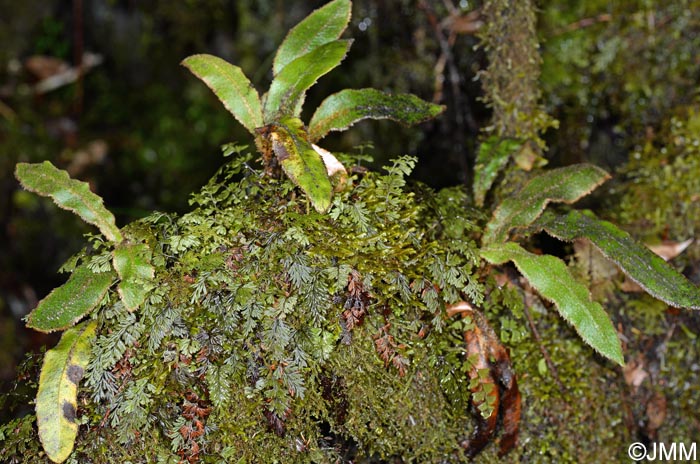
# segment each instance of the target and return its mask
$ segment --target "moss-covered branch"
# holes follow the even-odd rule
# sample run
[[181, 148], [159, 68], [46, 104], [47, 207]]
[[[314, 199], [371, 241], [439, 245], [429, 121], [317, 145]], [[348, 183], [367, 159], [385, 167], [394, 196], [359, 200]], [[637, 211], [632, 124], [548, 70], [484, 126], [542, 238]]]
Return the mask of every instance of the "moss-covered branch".
[[507, 0], [493, 0], [485, 2], [482, 13], [485, 25], [480, 35], [488, 60], [488, 67], [480, 73], [484, 94], [484, 102], [493, 109], [492, 124], [486, 129], [494, 135], [505, 138], [514, 138], [534, 141], [537, 149], [541, 151], [543, 143], [538, 135], [553, 123], [540, 104], [539, 80], [541, 64], [536, 28], [535, 6], [533, 0], [526, 0], [515, 2]]

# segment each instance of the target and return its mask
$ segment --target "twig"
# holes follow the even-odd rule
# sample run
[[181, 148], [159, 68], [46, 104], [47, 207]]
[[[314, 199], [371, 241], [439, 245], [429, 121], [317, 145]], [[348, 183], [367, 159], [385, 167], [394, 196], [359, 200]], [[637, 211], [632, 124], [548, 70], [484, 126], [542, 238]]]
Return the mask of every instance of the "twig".
[[565, 395], [566, 390], [558, 375], [558, 372], [549, 355], [544, 345], [527, 306], [526, 304], [523, 309], [523, 310], [531, 330], [537, 342], [538, 346], [553, 377], [562, 395]]
[[47, 93], [63, 86], [71, 84], [79, 80], [84, 73], [91, 68], [100, 64], [103, 60], [102, 56], [90, 53], [85, 53], [80, 67], [70, 67], [64, 70], [43, 79], [36, 84], [33, 89], [36, 94], [42, 94]]
[[443, 0], [443, 3], [445, 7], [448, 11], [450, 15], [450, 16], [454, 16], [459, 15], [460, 11], [454, 5], [451, 0]]
[[618, 376], [618, 382], [620, 385], [620, 393], [623, 417], [623, 422], [629, 434], [628, 438], [632, 437], [636, 434], [637, 428], [631, 403], [632, 393], [630, 387], [621, 376]]
[[419, 0], [418, 7], [425, 13], [440, 46], [441, 55], [436, 63], [435, 69], [436, 75], [434, 101], [437, 103], [443, 99], [442, 92], [442, 82], [444, 78], [444, 68], [447, 67], [452, 95], [452, 106], [454, 110], [455, 123], [456, 127], [452, 131], [455, 144], [454, 149], [457, 154], [460, 167], [463, 174], [464, 184], [468, 183], [470, 169], [467, 162], [465, 136], [468, 129], [475, 134], [477, 130], [476, 123], [469, 107], [464, 104], [460, 87], [460, 76], [452, 52], [457, 35], [451, 30], [449, 37], [445, 37], [434, 10], [426, 0]]
[[111, 413], [112, 409], [111, 407], [107, 407], [107, 410], [99, 425], [99, 428], [104, 428]]
[[563, 28], [559, 30], [554, 34], [555, 36], [585, 28], [604, 22], [610, 22], [613, 18], [611, 14], [607, 13], [603, 13], [593, 17], [584, 18], [569, 24]]

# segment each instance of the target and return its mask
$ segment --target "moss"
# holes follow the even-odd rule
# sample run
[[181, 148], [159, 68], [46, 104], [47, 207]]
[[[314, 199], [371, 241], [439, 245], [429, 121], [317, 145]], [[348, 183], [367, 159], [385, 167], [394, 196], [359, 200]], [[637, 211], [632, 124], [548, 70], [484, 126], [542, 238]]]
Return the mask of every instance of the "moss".
[[676, 110], [677, 114], [658, 133], [641, 144], [631, 157], [623, 171], [625, 178], [623, 185], [617, 187], [621, 194], [621, 201], [614, 213], [619, 221], [628, 225], [635, 234], [647, 242], [654, 242], [664, 237], [668, 237], [679, 241], [696, 235], [700, 227], [698, 220], [700, 213], [697, 197], [700, 187], [700, 109], [694, 105]]
[[[474, 428], [463, 334], [470, 322], [445, 318], [445, 305], [466, 298], [481, 308], [509, 349], [524, 401], [519, 447], [504, 458], [504, 462], [580, 462], [605, 456], [613, 461], [626, 459], [626, 445], [637, 439], [691, 440], [698, 428], [692, 416], [698, 405], [695, 337], [700, 328], [697, 317], [667, 313], [666, 307], [642, 297], [610, 295], [620, 308], [611, 314], [627, 343], [627, 358], [640, 359], [651, 381], [632, 386], [623, 373], [596, 355], [552, 309], [545, 306], [521, 280], [500, 287], [508, 279], [481, 265], [476, 240], [486, 216], [474, 208], [462, 187], [435, 192], [424, 186], [405, 185], [416, 160], [402, 157], [382, 174], [371, 172], [353, 177], [353, 187], [337, 194], [328, 215], [315, 214], [292, 183], [263, 175], [248, 155], [226, 166], [190, 200], [194, 210], [181, 216], [156, 213], [123, 229], [131, 241], [147, 243], [154, 253], [157, 285], [138, 312], [127, 312], [113, 291], [90, 317], [99, 320], [100, 330], [79, 399], [82, 427], [71, 462], [440, 462], [462, 462], [466, 459], [460, 443]], [[542, 150], [541, 133], [553, 123], [540, 107], [538, 81], [540, 67], [533, 3], [494, 0], [483, 6], [487, 27], [482, 35], [491, 63], [482, 76], [496, 135], [534, 141], [530, 149]], [[697, 214], [685, 215], [694, 190], [673, 184], [674, 176], [698, 174], [694, 161], [698, 119], [692, 109], [670, 128], [672, 156], [651, 142], [628, 170], [630, 184], [640, 188], [622, 201], [622, 218], [643, 228], [653, 218], [655, 235], [674, 220], [671, 230], [691, 231]], [[0, 457], [9, 462], [45, 462], [33, 424], [33, 415], [0, 426]], [[95, 238], [92, 247], [75, 256], [66, 269], [88, 261], [93, 268], [109, 266], [109, 249]], [[621, 45], [613, 40], [603, 46], [597, 67], [602, 71]], [[662, 428], [649, 426], [661, 397], [668, 417]], [[511, 171], [509, 182], [495, 196], [506, 196], [526, 175]], [[650, 204], [659, 203], [654, 217], [640, 211], [635, 193]], [[486, 463], [496, 459], [496, 446], [490, 446], [477, 458]], [[667, 320], [669, 329], [657, 326], [659, 316]]]
[[557, 370], [557, 376], [563, 388], [559, 387], [554, 375], [543, 362], [540, 346], [532, 337], [528, 337], [511, 350], [515, 369], [520, 373], [519, 384], [523, 397], [524, 407], [520, 440], [522, 445], [512, 457], [513, 462], [576, 462], [606, 456], [613, 459], [621, 455], [623, 444], [627, 442], [624, 428], [620, 427], [622, 412], [617, 399], [621, 394], [619, 387], [619, 372], [608, 364], [597, 359], [560, 318], [550, 309], [545, 313], [531, 310], [541, 337], [542, 343]]
[[0, 454], [3, 458], [3, 461], [11, 464], [23, 462], [46, 462], [47, 460], [43, 455], [43, 451], [39, 442], [35, 427], [35, 417], [32, 415], [27, 415], [22, 418], [13, 420], [0, 426]]
[[[329, 215], [309, 214], [291, 184], [261, 176], [246, 158], [228, 165], [191, 200], [197, 208], [182, 217], [155, 214], [124, 229], [152, 244], [159, 284], [139, 311], [130, 314], [112, 293], [93, 316], [102, 324], [79, 398], [82, 426], [72, 459], [76, 462], [339, 462], [347, 461], [460, 462], [465, 458], [460, 443], [473, 429], [463, 335], [469, 321], [444, 319], [444, 305], [466, 297], [482, 308], [510, 349], [525, 403], [520, 445], [505, 461], [571, 461], [609, 449], [614, 454], [625, 439], [617, 401], [609, 401], [620, 375], [599, 359], [552, 310], [531, 309], [544, 344], [559, 372], [563, 392], [542, 364], [538, 344], [528, 332], [521, 289], [500, 287], [479, 268], [474, 240], [482, 214], [472, 209], [464, 189], [452, 188], [436, 193], [421, 185], [409, 190], [404, 179], [414, 162], [402, 157], [382, 175], [372, 172], [354, 180], [354, 187], [338, 195]], [[39, 463], [43, 460], [29, 415], [19, 433], [3, 444], [3, 460], [17, 459], [24, 451]], [[93, 260], [105, 251], [99, 247], [79, 255], [78, 261]], [[479, 459], [495, 459], [496, 446], [489, 446]]]
[[548, 112], [561, 120], [561, 130], [551, 135], [548, 141], [553, 150], [549, 155], [564, 164], [586, 160], [602, 166], [617, 167], [626, 160], [628, 152], [634, 150], [638, 140], [651, 130], [658, 130], [674, 113], [677, 107], [691, 103], [697, 83], [698, 63], [694, 56], [700, 42], [697, 22], [691, 19], [700, 4], [697, 0], [686, 0], [678, 2], [642, 1], [612, 2], [593, 0], [562, 3], [555, 1], [541, 2], [538, 16], [539, 32], [543, 46], [543, 61], [541, 89]]
[[[464, 293], [479, 301], [482, 289], [474, 274], [477, 261], [475, 247], [467, 232], [476, 229], [467, 214], [458, 224], [450, 217], [449, 234], [466, 239], [456, 243], [445, 243], [439, 212], [413, 202], [403, 180], [416, 161], [404, 157], [388, 169], [388, 175], [366, 174], [354, 188], [337, 197], [330, 215], [306, 213], [308, 207], [289, 182], [271, 179], [247, 168], [249, 158], [227, 166], [191, 200], [198, 208], [179, 218], [158, 213], [124, 229], [131, 239], [149, 242], [157, 265], [156, 288], [138, 313], [129, 313], [112, 292], [95, 315], [101, 326], [86, 377], [83, 415], [89, 423], [77, 442], [77, 453], [87, 460], [129, 461], [142, 454], [155, 461], [163, 456], [195, 462], [228, 459], [273, 462], [333, 461], [339, 451], [324, 442], [322, 427], [332, 427], [342, 440], [356, 440], [370, 452], [403, 454], [407, 444], [368, 440], [382, 427], [391, 438], [389, 415], [371, 432], [361, 432], [363, 404], [354, 402], [366, 384], [332, 371], [350, 368], [336, 356], [350, 345], [364, 348], [346, 355], [356, 367], [363, 360], [379, 378], [395, 378], [418, 389], [414, 363], [427, 358], [427, 350], [415, 341], [421, 325], [431, 325], [439, 334], [444, 326], [441, 313], [445, 303], [455, 301]], [[321, 384], [328, 375], [342, 378], [348, 389], [347, 423], [340, 424], [337, 397], [323, 397]], [[105, 250], [100, 245], [76, 258], [100, 267]], [[426, 425], [432, 394], [416, 406], [414, 417]], [[435, 443], [425, 441], [415, 447], [424, 456]], [[419, 193], [428, 199], [435, 195], [427, 189]], [[425, 377], [434, 389], [439, 385], [434, 378]], [[231, 177], [246, 172], [241, 181], [231, 181]], [[372, 341], [380, 338], [386, 343], [381, 348]]]
[[486, 25], [480, 36], [489, 61], [488, 68], [479, 74], [485, 94], [483, 99], [493, 110], [492, 121], [488, 130], [500, 137], [532, 141], [531, 149], [541, 153], [544, 143], [540, 136], [547, 129], [555, 124], [542, 107], [539, 100], [541, 95], [539, 84], [541, 61], [538, 38], [536, 32], [536, 18], [534, 5], [532, 1], [511, 2], [504, 0], [492, 0], [484, 3], [482, 14]]
[[431, 373], [430, 354], [425, 348], [412, 350], [412, 365], [403, 377], [387, 370], [383, 362], [376, 357], [372, 336], [364, 326], [357, 334], [358, 340], [350, 345], [340, 347], [334, 354], [331, 362], [333, 374], [342, 380], [342, 389], [346, 410], [342, 423], [335, 418], [332, 429], [338, 433], [351, 437], [356, 444], [358, 457], [372, 456], [386, 460], [395, 457], [416, 462], [441, 462], [446, 455], [463, 456], [458, 440], [464, 437], [469, 426], [465, 416], [466, 408], [457, 412], [439, 383], [439, 379]]

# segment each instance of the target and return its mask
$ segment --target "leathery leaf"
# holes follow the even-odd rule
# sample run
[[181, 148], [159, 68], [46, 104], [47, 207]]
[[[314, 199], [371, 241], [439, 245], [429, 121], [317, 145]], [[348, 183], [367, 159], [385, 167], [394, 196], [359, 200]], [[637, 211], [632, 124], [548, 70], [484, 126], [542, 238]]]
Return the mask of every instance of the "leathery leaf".
[[479, 147], [474, 172], [474, 183], [473, 187], [475, 202], [478, 206], [483, 206], [485, 197], [499, 173], [507, 163], [511, 155], [522, 146], [522, 142], [514, 139], [504, 139], [496, 136], [492, 136], [482, 142]]
[[152, 281], [155, 270], [151, 263], [151, 251], [146, 244], [128, 243], [116, 247], [113, 253], [113, 265], [120, 278], [120, 282], [118, 286], [118, 293], [127, 310], [133, 311], [143, 303], [149, 291], [153, 288]]
[[326, 168], [321, 157], [312, 146], [304, 129], [303, 124], [298, 118], [283, 118], [279, 123], [271, 126], [269, 136], [271, 140], [273, 150], [284, 171], [291, 180], [305, 192], [314, 208], [319, 212], [323, 213], [330, 207], [333, 189]]
[[253, 135], [255, 129], [263, 125], [262, 110], [258, 93], [240, 68], [212, 55], [198, 54], [189, 57], [182, 61], [182, 65], [186, 67], [209, 87], [224, 105], [227, 110]]
[[375, 89], [347, 89], [331, 95], [325, 99], [317, 109], [309, 124], [309, 138], [314, 143], [324, 137], [331, 131], [341, 131], [364, 119], [389, 119], [407, 125], [413, 125], [435, 117], [444, 110], [444, 106], [432, 104], [410, 94], [388, 94]]
[[67, 172], [60, 170], [48, 161], [41, 163], [17, 163], [15, 175], [25, 189], [32, 191], [40, 195], [50, 197], [60, 207], [75, 213], [88, 223], [97, 226], [102, 233], [109, 241], [116, 243], [122, 241], [122, 236], [115, 223], [114, 217], [110, 211], [105, 208], [102, 198], [92, 192], [87, 183], [76, 180], [70, 178]]
[[549, 170], [533, 178], [516, 194], [503, 201], [494, 212], [492, 219], [488, 223], [482, 240], [485, 245], [496, 242], [502, 242], [506, 240], [511, 229], [528, 226], [539, 217], [549, 202], [556, 202], [573, 203], [589, 193], [609, 178], [608, 174], [603, 170], [593, 165], [585, 164], [581, 164]]
[[700, 290], [661, 258], [646, 247], [632, 239], [630, 235], [609, 222], [598, 219], [591, 215], [576, 211], [572, 211], [563, 216], [547, 215], [537, 222], [551, 235], [562, 240], [569, 241], [579, 238], [586, 238], [609, 259], [619, 266], [621, 270], [651, 295], [672, 306], [700, 309]]
[[46, 333], [66, 329], [74, 325], [83, 317], [91, 311], [100, 303], [115, 279], [115, 275], [113, 271], [98, 273], [93, 273], [85, 264], [75, 269], [66, 283], [52, 291], [49, 295], [45, 297], [29, 315], [27, 321], [27, 327]]
[[571, 324], [583, 340], [601, 354], [620, 365], [624, 364], [621, 346], [617, 333], [610, 319], [599, 303], [593, 301], [587, 288], [573, 277], [565, 263], [560, 259], [550, 255], [534, 255], [513, 242], [502, 244], [495, 244], [481, 249], [481, 255], [487, 262], [498, 265], [511, 260], [523, 275], [542, 297], [554, 303], [561, 316]]
[[273, 123], [284, 116], [299, 116], [304, 99], [306, 90], [316, 83], [317, 79], [324, 75], [339, 65], [344, 58], [352, 42], [351, 40], [336, 40], [320, 46], [294, 60], [287, 65], [274, 77], [264, 103], [264, 119], [266, 124]]
[[36, 414], [39, 437], [45, 452], [52, 461], [58, 463], [64, 462], [72, 452], [78, 431], [77, 416], [77, 396], [78, 384], [82, 378], [91, 352], [91, 343], [96, 333], [97, 321], [89, 321], [65, 331], [56, 347], [46, 352], [41, 370], [36, 401]]
[[273, 62], [273, 72], [276, 76], [284, 67], [295, 59], [326, 43], [336, 40], [346, 28], [351, 16], [351, 0], [335, 0], [314, 11], [292, 29], [288, 33], [285, 39], [278, 49]]

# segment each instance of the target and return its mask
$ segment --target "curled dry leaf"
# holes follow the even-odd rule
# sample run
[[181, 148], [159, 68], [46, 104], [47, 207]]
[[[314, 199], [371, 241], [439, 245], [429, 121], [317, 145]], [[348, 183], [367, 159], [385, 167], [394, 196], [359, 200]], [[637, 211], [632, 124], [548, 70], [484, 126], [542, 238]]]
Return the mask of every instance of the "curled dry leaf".
[[391, 324], [387, 323], [386, 325], [380, 328], [379, 332], [374, 335], [373, 336], [375, 348], [380, 357], [384, 362], [385, 367], [387, 367], [391, 364], [397, 369], [400, 377], [404, 377], [406, 375], [406, 371], [410, 363], [408, 359], [400, 354], [398, 350], [406, 347], [403, 345], [397, 344], [393, 336], [389, 331]]
[[681, 242], [669, 241], [664, 241], [658, 244], [652, 245], [648, 245], [646, 246], [655, 253], [666, 261], [674, 258], [684, 251], [694, 240], [693, 238]]
[[649, 375], [645, 368], [646, 367], [646, 363], [642, 355], [626, 363], [623, 369], [623, 373], [625, 381], [631, 387], [635, 393], [639, 387]]
[[348, 172], [340, 161], [329, 151], [314, 144], [312, 144], [312, 148], [320, 155], [325, 166], [335, 192], [339, 192], [343, 190], [347, 184], [348, 180]]
[[341, 315], [342, 318], [345, 323], [345, 327], [348, 331], [352, 331], [356, 326], [361, 325], [367, 312], [367, 308], [371, 299], [369, 292], [365, 291], [361, 276], [358, 271], [352, 270], [348, 276], [348, 294], [344, 306], [344, 310]]
[[521, 397], [508, 352], [482, 314], [468, 303], [461, 301], [447, 307], [447, 313], [450, 317], [456, 314], [472, 318], [475, 327], [465, 332], [464, 337], [467, 348], [467, 356], [471, 363], [469, 374], [473, 406], [477, 411], [477, 425], [471, 437], [461, 443], [468, 456], [473, 457], [487, 445], [495, 433], [499, 411], [502, 413], [503, 432], [500, 443], [499, 456], [505, 455], [516, 445], [521, 413]]

